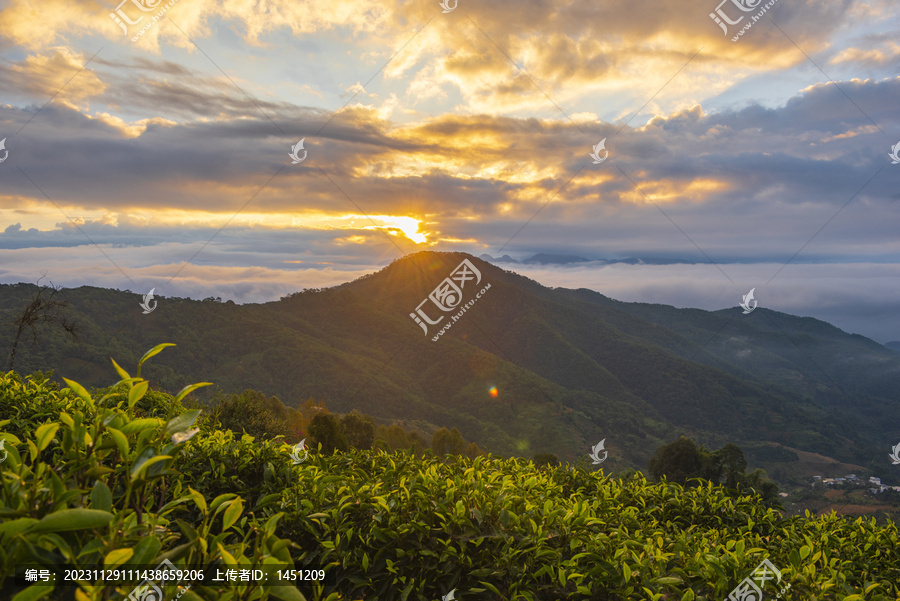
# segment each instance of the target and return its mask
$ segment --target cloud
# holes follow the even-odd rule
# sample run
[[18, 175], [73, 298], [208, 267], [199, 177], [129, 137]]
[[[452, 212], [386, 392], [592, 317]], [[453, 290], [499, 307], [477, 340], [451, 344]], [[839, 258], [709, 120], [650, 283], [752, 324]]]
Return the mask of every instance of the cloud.
[[87, 67], [88, 57], [77, 53], [65, 47], [52, 48], [52, 54], [27, 56], [22, 61], [0, 66], [0, 76], [5, 82], [5, 93], [9, 93], [11, 98], [20, 100], [32, 98], [53, 99], [70, 108], [86, 108], [88, 99], [103, 93], [107, 88], [106, 84]]
[[[7, 225], [18, 222], [11, 208], [42, 207], [45, 216], [20, 219], [24, 229], [47, 226], [47, 215], [96, 219], [109, 212], [125, 224], [129, 215], [150, 221], [165, 217], [167, 227], [221, 223], [237, 215], [237, 226], [252, 214], [261, 227], [291, 228], [297, 215], [375, 215], [419, 218], [430, 241], [475, 239], [486, 245], [502, 243], [504, 232], [540, 213], [524, 234], [537, 246], [543, 244], [537, 229], [613, 220], [639, 239], [658, 224], [681, 236], [656, 207], [691, 231], [690, 237], [710, 253], [750, 254], [762, 235], [776, 257], [795, 251], [806, 232], [811, 235], [849, 201], [851, 209], [838, 222], [849, 228], [854, 207], [861, 204], [889, 214], [897, 210], [888, 171], [873, 178], [889, 150], [877, 128], [832, 85], [814, 85], [775, 109], [756, 106], [708, 114], [698, 105], [655, 118], [640, 128], [589, 126], [590, 139], [568, 122], [489, 116], [445, 115], [408, 124], [392, 123], [371, 107], [353, 104], [337, 115], [326, 133], [305, 138], [310, 157], [301, 165], [289, 165], [287, 154], [295, 140], [274, 131], [270, 120], [254, 114], [179, 122], [160, 119], [129, 122], [114, 114], [87, 115], [73, 108], [50, 105], [28, 127], [26, 137], [11, 139], [7, 148], [26, 176], [14, 170], [5, 179]], [[890, 99], [900, 95], [900, 78], [877, 82], [858, 80], [840, 84], [874, 121], [887, 125], [900, 123], [900, 114]], [[870, 253], [879, 243], [892, 254], [897, 250], [879, 222], [868, 224], [877, 237], [816, 251], [823, 254]], [[269, 106], [274, 121], [300, 120], [308, 130], [328, 117], [309, 108]], [[590, 144], [606, 136], [611, 160], [600, 166], [590, 164]], [[192, 90], [195, 106], [214, 106], [220, 94], [200, 85]], [[25, 123], [32, 115], [29, 110], [0, 108], [0, 117], [11, 123]], [[147, 94], [146, 103], [172, 101], [166, 91]], [[772, 211], [782, 218], [771, 224]]]
[[[228, 296], [210, 291], [219, 286], [239, 300], [268, 298], [298, 284], [301, 271], [317, 282], [374, 269], [405, 253], [423, 249], [530, 254], [543, 251], [602, 258], [649, 256], [718, 263], [793, 263], [892, 265], [898, 261], [896, 172], [886, 158], [900, 125], [895, 6], [886, 0], [780, 2], [736, 44], [708, 17], [716, 5], [677, 0], [612, 0], [602, 3], [538, 0], [510, 5], [463, 2], [456, 11], [443, 15], [436, 3], [339, 1], [326, 3], [179, 0], [134, 45], [109, 16], [118, 4], [52, 0], [36, 9], [25, 0], [12, 0], [0, 14], [0, 42], [9, 58], [0, 68], [5, 85], [0, 120], [10, 158], [0, 166], [0, 245], [5, 281], [33, 278], [45, 266], [69, 280], [144, 287], [167, 283], [200, 296]], [[674, 267], [631, 289], [652, 299], [659, 282], [686, 286], [685, 274]], [[793, 307], [827, 307], [828, 291], [807, 288]], [[605, 138], [611, 159], [596, 166], [587, 157], [592, 145]], [[310, 155], [301, 165], [291, 165], [287, 153], [303, 137]], [[133, 19], [153, 16], [129, 1], [120, 6]], [[851, 301], [840, 300], [837, 311], [849, 316]]]

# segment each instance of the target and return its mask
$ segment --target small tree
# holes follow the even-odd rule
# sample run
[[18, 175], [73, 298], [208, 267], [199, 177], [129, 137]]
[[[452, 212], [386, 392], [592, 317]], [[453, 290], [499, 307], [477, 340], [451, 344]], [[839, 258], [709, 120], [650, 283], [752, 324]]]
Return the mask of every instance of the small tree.
[[464, 448], [463, 454], [472, 459], [474, 459], [479, 456], [482, 456], [486, 454], [475, 442], [471, 442]]
[[428, 442], [418, 431], [411, 431], [408, 434], [409, 449], [415, 454], [421, 454], [429, 448]]
[[223, 427], [238, 433], [243, 432], [258, 438], [270, 438], [280, 435], [285, 436], [290, 434], [287, 418], [289, 413], [282, 403], [275, 397], [268, 397], [262, 392], [248, 389], [239, 394], [217, 397], [213, 402], [212, 413]]
[[333, 453], [336, 451], [348, 451], [350, 446], [347, 440], [341, 431], [339, 422], [335, 416], [330, 413], [319, 413], [313, 417], [309, 427], [309, 434], [315, 444], [321, 444], [323, 453]]
[[440, 428], [432, 435], [431, 447], [436, 456], [441, 456], [447, 454], [459, 455], [463, 454], [467, 443], [455, 426], [451, 431], [444, 428]]
[[534, 455], [533, 460], [534, 465], [539, 468], [544, 467], [555, 467], [559, 465], [559, 459], [554, 453], [539, 453]]
[[721, 474], [725, 479], [726, 486], [730, 488], [735, 488], [739, 478], [745, 471], [747, 467], [747, 462], [741, 449], [733, 443], [729, 443], [714, 453], [717, 464], [720, 466]]
[[341, 429], [349, 444], [358, 449], [367, 450], [371, 448], [375, 438], [375, 425], [374, 421], [371, 417], [363, 415], [354, 409], [343, 417], [340, 422]]
[[700, 451], [692, 439], [681, 436], [679, 440], [657, 448], [655, 455], [648, 461], [648, 468], [655, 478], [660, 479], [664, 474], [669, 481], [685, 484], [688, 479], [700, 476], [702, 464]]
[[779, 489], [776, 483], [768, 479], [764, 470], [757, 469], [749, 474], [740, 474], [738, 477], [737, 486], [738, 490], [743, 490], [750, 489], [762, 499], [764, 505], [768, 507], [773, 507], [780, 504]]
[[383, 440], [391, 451], [409, 448], [409, 440], [406, 432], [400, 425], [394, 424], [388, 427], [378, 425], [376, 432], [377, 438]]
[[62, 310], [68, 307], [68, 302], [54, 298], [62, 288], [53, 286], [51, 281], [50, 285], [40, 286], [37, 293], [15, 321], [14, 325], [16, 332], [8, 359], [7, 371], [13, 370], [15, 358], [20, 340], [26, 330], [30, 331], [32, 338], [32, 344], [37, 343], [39, 339], [37, 330], [37, 326], [44, 323], [59, 324], [74, 343], [78, 341], [75, 322], [70, 321], [63, 315]]

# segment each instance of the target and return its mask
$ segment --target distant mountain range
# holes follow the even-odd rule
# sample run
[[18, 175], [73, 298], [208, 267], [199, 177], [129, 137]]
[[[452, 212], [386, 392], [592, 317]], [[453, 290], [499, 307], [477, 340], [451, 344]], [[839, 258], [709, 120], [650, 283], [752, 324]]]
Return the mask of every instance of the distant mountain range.
[[[737, 307], [712, 312], [653, 304], [620, 302], [588, 289], [553, 289], [467, 254], [423, 252], [399, 259], [378, 272], [330, 289], [303, 291], [273, 302], [249, 305], [160, 297], [153, 313], [142, 314], [139, 294], [88, 286], [60, 292], [81, 332], [77, 346], [46, 325], [39, 346], [23, 339], [17, 358], [17, 371], [49, 370], [89, 386], [106, 386], [117, 380], [109, 357], [128, 369], [154, 344], [174, 341], [178, 346], [155, 357], [144, 374], [157, 385], [173, 391], [193, 382], [208, 381], [227, 391], [258, 389], [293, 406], [313, 396], [340, 413], [354, 408], [383, 420], [397, 420], [428, 435], [437, 427], [457, 427], [467, 439], [500, 454], [529, 456], [547, 451], [573, 461], [603, 438], [610, 455], [603, 469], [642, 468], [656, 447], [685, 433], [712, 448], [734, 441], [770, 469], [792, 456], [774, 443], [874, 469], [884, 468], [890, 447], [900, 439], [900, 354], [867, 338], [846, 333], [822, 321], [759, 308], [747, 316]], [[14, 333], [12, 323], [37, 290], [32, 284], [0, 285], [0, 357], [6, 358]]]
[[565, 265], [589, 262], [603, 264], [614, 264], [618, 263], [631, 264], [664, 265], [673, 264], [688, 263], [688, 261], [677, 259], [643, 258], [609, 259], [591, 259], [570, 255], [560, 255], [544, 253], [538, 253], [529, 258], [519, 261], [507, 255], [497, 258], [487, 254], [480, 255], [481, 259], [490, 263], [533, 264], [546, 264]]
[[892, 341], [887, 343], [884, 345], [893, 350], [900, 352], [900, 341]]

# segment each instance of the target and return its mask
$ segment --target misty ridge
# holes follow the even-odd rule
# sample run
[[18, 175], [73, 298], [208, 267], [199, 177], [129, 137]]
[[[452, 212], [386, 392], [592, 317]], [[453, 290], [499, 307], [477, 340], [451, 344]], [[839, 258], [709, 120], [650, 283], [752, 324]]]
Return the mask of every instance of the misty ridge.
[[[157, 383], [174, 391], [193, 378], [213, 382], [224, 391], [260, 390], [291, 407], [309, 398], [321, 399], [337, 412], [359, 411], [380, 419], [419, 424], [426, 435], [441, 427], [457, 427], [464, 437], [496, 453], [525, 456], [547, 452], [572, 461], [595, 443], [598, 431], [609, 437], [618, 467], [644, 468], [653, 449], [683, 433], [715, 448], [732, 441], [748, 448], [773, 443], [861, 465], [877, 464], [900, 421], [895, 409], [900, 381], [900, 355], [882, 345], [811, 318], [795, 317], [760, 307], [747, 316], [737, 307], [713, 312], [617, 301], [590, 290], [552, 289], [466, 254], [422, 252], [399, 259], [384, 269], [343, 285], [295, 293], [275, 302], [248, 305], [158, 297], [159, 308], [148, 316], [134, 310], [138, 297], [130, 293], [86, 287], [64, 290], [69, 314], [86, 334], [77, 345], [52, 337], [57, 344], [22, 348], [17, 362], [23, 371], [51, 368], [93, 386], [104, 382], [108, 351], [102, 346], [114, 341], [126, 362], [162, 340], [179, 340], [178, 346], [157, 361]], [[429, 340], [439, 329], [409, 317], [430, 292], [465, 259], [491, 288], [436, 343]], [[0, 305], [9, 316], [33, 290], [33, 286], [0, 286]]]

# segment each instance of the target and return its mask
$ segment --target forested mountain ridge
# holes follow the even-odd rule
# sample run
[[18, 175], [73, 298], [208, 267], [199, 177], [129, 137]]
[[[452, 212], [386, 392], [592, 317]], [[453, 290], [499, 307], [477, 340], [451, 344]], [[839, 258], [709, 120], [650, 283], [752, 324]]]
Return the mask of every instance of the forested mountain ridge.
[[[304, 291], [271, 303], [249, 305], [159, 297], [157, 310], [143, 315], [138, 294], [88, 287], [64, 290], [59, 295], [69, 303], [67, 313], [79, 326], [79, 343], [72, 344], [50, 326], [40, 330], [40, 344], [20, 343], [16, 371], [55, 369], [55, 373], [91, 386], [107, 384], [109, 358], [133, 363], [155, 343], [177, 343], [148, 370], [147, 377], [170, 391], [203, 379], [229, 392], [255, 388], [294, 406], [312, 396], [339, 413], [356, 409], [382, 419], [401, 419], [424, 430], [454, 426], [485, 449], [505, 454], [555, 453], [569, 460], [586, 455], [591, 445], [606, 437], [609, 456], [604, 468], [644, 467], [654, 448], [683, 434], [714, 447], [731, 441], [748, 448], [770, 440], [861, 465], [878, 465], [899, 431], [900, 355], [863, 337], [847, 334], [826, 323], [760, 308], [746, 316], [737, 307], [715, 312], [616, 301], [590, 290], [552, 289], [466, 254], [422, 252], [398, 260], [376, 273], [330, 289]], [[466, 258], [481, 273], [478, 288], [491, 287], [435, 342], [435, 325], [426, 334], [409, 315]], [[0, 354], [7, 356], [15, 331], [11, 324], [38, 288], [23, 284], [0, 286]], [[473, 288], [464, 288], [463, 304], [471, 300]]]

